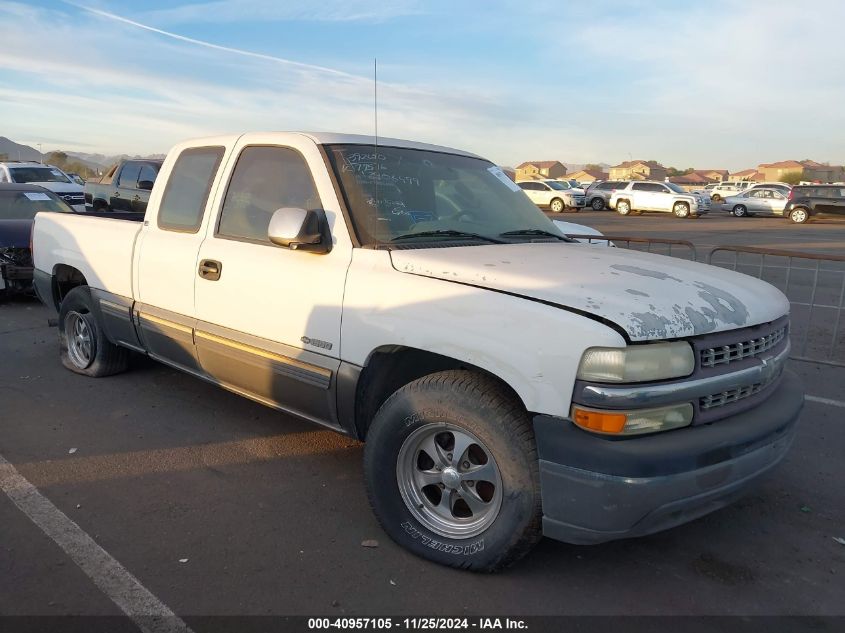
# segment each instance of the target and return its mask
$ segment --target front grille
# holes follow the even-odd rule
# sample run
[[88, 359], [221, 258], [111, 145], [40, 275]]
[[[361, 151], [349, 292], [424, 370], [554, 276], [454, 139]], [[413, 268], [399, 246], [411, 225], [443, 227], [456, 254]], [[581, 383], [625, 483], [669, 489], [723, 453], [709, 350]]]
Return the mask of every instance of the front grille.
[[761, 337], [717, 347], [704, 348], [700, 352], [700, 362], [702, 368], [711, 368], [721, 365], [726, 365], [741, 360], [755, 357], [779, 345], [785, 339], [787, 327], [784, 326]]
[[706, 411], [718, 407], [730, 404], [744, 399], [759, 393], [779, 378], [781, 372], [778, 372], [770, 378], [762, 382], [750, 385], [746, 385], [718, 393], [705, 396], [699, 399], [699, 406], [702, 411]]
[[84, 203], [84, 197], [83, 193], [58, 193], [59, 197], [68, 204], [73, 205], [78, 205]]

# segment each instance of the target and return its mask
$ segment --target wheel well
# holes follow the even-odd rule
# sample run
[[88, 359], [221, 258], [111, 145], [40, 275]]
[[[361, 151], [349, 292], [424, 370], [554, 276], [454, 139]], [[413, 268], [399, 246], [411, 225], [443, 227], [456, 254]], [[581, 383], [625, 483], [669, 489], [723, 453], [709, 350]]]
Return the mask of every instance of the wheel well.
[[55, 308], [58, 311], [65, 296], [75, 287], [80, 286], [88, 285], [87, 281], [81, 271], [71, 266], [64, 264], [57, 264], [53, 270], [52, 285], [53, 300]]
[[489, 376], [499, 382], [508, 395], [524, 405], [516, 392], [505, 382], [493, 374], [474, 365], [445, 356], [423, 350], [401, 346], [380, 347], [372, 353], [358, 380], [355, 401], [355, 426], [358, 438], [364, 440], [373, 417], [385, 401], [396, 391], [405, 385], [424, 376], [445, 370], [462, 369], [473, 371]]

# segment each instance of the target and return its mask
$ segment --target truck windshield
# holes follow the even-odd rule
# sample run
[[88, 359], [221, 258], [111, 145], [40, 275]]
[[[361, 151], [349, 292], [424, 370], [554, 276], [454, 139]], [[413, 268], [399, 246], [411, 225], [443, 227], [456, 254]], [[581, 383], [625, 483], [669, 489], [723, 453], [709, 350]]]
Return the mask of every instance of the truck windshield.
[[12, 181], [18, 183], [45, 182], [54, 182], [69, 183], [70, 181], [60, 170], [46, 166], [42, 167], [19, 167], [9, 168]]
[[552, 222], [501, 169], [482, 159], [433, 151], [391, 147], [343, 144], [327, 146], [328, 156], [340, 185], [359, 239], [364, 245], [395, 244], [407, 245], [418, 241], [476, 241], [483, 243], [526, 241], [544, 235], [552, 238], [563, 235]]

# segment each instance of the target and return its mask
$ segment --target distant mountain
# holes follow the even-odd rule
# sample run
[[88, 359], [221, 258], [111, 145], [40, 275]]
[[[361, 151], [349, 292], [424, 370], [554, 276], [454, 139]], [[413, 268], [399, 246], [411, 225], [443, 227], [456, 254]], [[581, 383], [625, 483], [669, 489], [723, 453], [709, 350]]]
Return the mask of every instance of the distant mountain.
[[37, 149], [30, 146], [17, 143], [5, 137], [0, 136], [0, 155], [5, 154], [8, 160], [38, 161], [41, 156]]
[[125, 154], [110, 156], [97, 153], [71, 152], [66, 152], [68, 156], [85, 164], [95, 169], [104, 170], [123, 159], [135, 159], [148, 158], [163, 159], [166, 154], [136, 155], [132, 155]]

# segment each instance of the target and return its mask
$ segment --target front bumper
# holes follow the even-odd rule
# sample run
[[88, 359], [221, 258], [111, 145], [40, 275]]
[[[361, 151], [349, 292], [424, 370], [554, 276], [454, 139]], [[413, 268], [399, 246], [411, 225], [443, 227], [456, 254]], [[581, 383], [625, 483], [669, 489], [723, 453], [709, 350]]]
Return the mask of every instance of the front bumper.
[[795, 374], [786, 371], [777, 389], [765, 402], [755, 408], [711, 424], [694, 426], [667, 432], [623, 439], [609, 438], [583, 431], [568, 421], [544, 415], [534, 416], [534, 428], [539, 452], [544, 534], [550, 538], [576, 544], [591, 544], [649, 534], [680, 525], [725, 506], [741, 496], [765, 473], [782, 459], [793, 441], [796, 424], [803, 406], [803, 387]]

